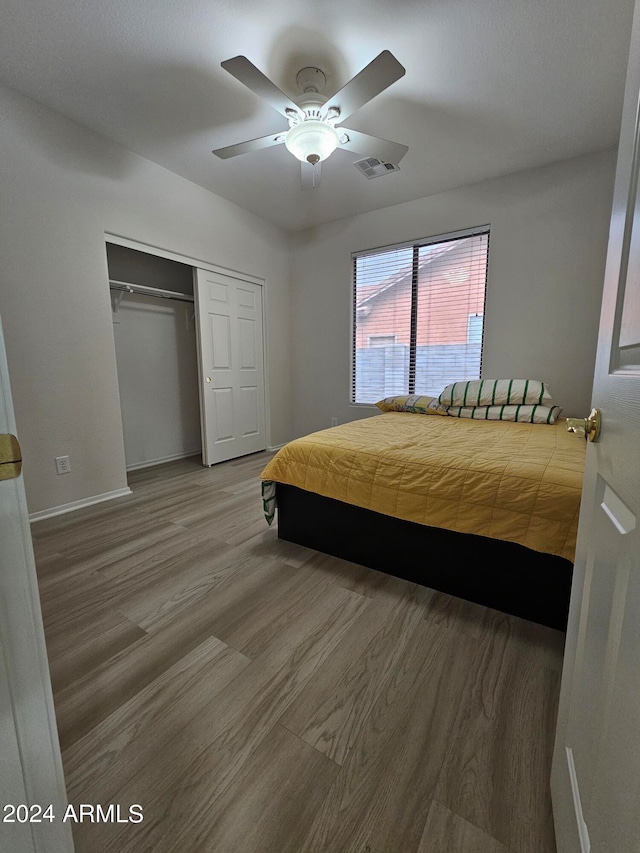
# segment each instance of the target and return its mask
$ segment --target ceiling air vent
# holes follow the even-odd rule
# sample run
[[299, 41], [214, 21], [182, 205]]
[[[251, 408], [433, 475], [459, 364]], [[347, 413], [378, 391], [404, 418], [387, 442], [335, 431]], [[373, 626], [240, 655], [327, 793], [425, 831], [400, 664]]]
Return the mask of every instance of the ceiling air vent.
[[400, 167], [394, 164], [382, 162], [376, 158], [369, 157], [355, 162], [354, 164], [369, 180], [395, 171], [399, 171]]

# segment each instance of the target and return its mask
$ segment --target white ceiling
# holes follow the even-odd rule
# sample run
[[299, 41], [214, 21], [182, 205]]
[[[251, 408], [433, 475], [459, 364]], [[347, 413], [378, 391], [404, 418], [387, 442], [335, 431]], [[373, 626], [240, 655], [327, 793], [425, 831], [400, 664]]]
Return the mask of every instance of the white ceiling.
[[[491, 177], [605, 148], [617, 142], [633, 4], [630, 0], [317, 0], [3, 0], [0, 15], [0, 81], [184, 177], [286, 228], [298, 229], [432, 194]], [[409, 145], [399, 171], [368, 181], [352, 164], [359, 156], [339, 149], [323, 165], [321, 187], [307, 192], [300, 189], [299, 164], [282, 145], [224, 161], [212, 155], [212, 149], [287, 129], [286, 120], [219, 66], [221, 61], [243, 53], [289, 96], [298, 97], [295, 75], [302, 66], [319, 66], [327, 75], [326, 95], [335, 92], [385, 48], [391, 51], [407, 70], [404, 77], [351, 116], [347, 124], [357, 130]]]

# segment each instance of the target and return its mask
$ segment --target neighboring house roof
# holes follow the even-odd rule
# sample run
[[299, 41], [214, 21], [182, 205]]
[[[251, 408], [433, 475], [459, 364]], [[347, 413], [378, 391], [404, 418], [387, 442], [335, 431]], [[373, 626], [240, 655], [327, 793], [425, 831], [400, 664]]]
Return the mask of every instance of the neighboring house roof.
[[[402, 283], [409, 282], [412, 276], [413, 270], [412, 264], [406, 264], [395, 273], [377, 284], [364, 286], [355, 307], [359, 309], [370, 303], [382, 293]], [[420, 258], [418, 265], [419, 272], [439, 259], [454, 248], [458, 248], [461, 244], [461, 240], [452, 240], [443, 244], [435, 244], [431, 250]]]

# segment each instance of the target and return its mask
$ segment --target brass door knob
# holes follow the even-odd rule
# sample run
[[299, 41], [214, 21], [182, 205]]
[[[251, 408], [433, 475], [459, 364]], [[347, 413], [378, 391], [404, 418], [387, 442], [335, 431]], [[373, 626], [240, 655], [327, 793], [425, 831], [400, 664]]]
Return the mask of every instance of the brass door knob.
[[0, 434], [0, 480], [5, 480], [15, 478], [20, 475], [22, 467], [22, 460], [21, 449], [17, 438], [11, 434]]
[[576, 418], [566, 418], [567, 431], [572, 432], [592, 442], [597, 441], [599, 437], [601, 428], [601, 414], [599, 409], [593, 408], [588, 417], [584, 419]]

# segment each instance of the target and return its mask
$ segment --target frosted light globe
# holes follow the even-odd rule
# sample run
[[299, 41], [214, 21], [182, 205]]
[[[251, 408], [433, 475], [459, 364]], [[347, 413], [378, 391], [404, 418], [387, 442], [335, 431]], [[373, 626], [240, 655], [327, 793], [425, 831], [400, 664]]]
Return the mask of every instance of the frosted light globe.
[[333, 126], [318, 120], [308, 120], [296, 125], [289, 130], [285, 139], [285, 146], [294, 156], [302, 162], [316, 163], [326, 159], [338, 147], [339, 137], [337, 132]]

